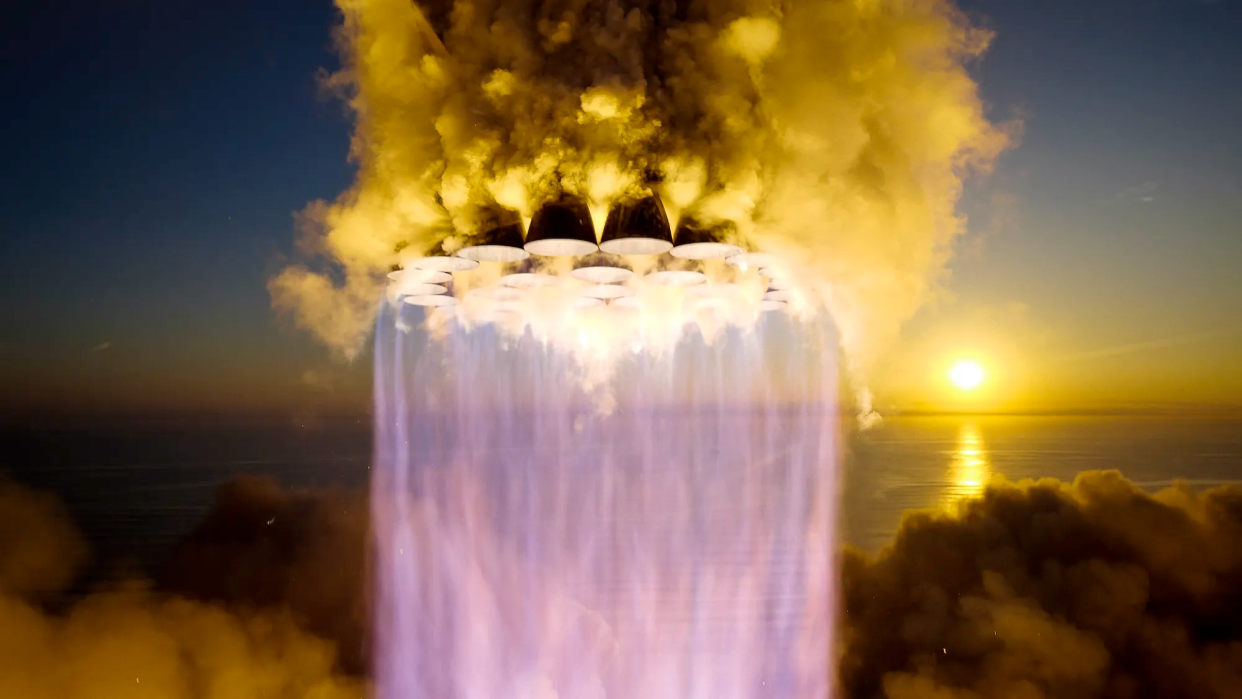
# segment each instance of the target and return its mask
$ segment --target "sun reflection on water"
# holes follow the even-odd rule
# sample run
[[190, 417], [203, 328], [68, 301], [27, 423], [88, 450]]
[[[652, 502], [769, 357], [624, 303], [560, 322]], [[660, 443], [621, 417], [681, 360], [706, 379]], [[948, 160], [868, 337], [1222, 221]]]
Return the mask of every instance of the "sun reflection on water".
[[943, 498], [943, 504], [951, 506], [964, 499], [975, 497], [982, 494], [992, 475], [992, 470], [985, 444], [977, 424], [973, 422], [964, 422], [959, 431], [955, 447], [950, 456], [946, 479], [948, 483]]

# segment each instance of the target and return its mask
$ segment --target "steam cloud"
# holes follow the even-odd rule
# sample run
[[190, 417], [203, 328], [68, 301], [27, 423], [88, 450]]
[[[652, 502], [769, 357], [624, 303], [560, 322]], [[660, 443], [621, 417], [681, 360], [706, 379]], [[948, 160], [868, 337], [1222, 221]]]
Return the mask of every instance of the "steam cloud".
[[946, 0], [829, 0], [822, 2], [573, 0], [477, 1], [337, 0], [345, 20], [339, 32], [346, 66], [330, 83], [346, 91], [357, 122], [351, 153], [360, 166], [355, 186], [332, 204], [316, 203], [302, 214], [307, 265], [290, 266], [269, 282], [274, 304], [348, 357], [358, 353], [370, 327], [384, 277], [402, 247], [455, 249], [479, 233], [485, 210], [500, 204], [529, 219], [540, 204], [562, 191], [587, 198], [598, 227], [611, 202], [652, 189], [660, 194], [673, 219], [688, 213], [705, 222], [733, 222], [738, 243], [780, 255], [831, 310], [854, 370], [860, 371], [918, 305], [941, 272], [964, 221], [954, 213], [964, 177], [972, 168], [986, 168], [1007, 143], [1006, 133], [990, 124], [964, 63], [985, 49], [991, 34], [974, 27]]

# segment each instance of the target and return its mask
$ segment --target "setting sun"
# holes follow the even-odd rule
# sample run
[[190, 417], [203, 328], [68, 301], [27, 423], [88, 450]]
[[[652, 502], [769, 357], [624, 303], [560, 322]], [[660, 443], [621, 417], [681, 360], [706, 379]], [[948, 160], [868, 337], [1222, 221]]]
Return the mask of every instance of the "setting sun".
[[985, 372], [979, 363], [967, 359], [954, 364], [949, 373], [950, 380], [958, 388], [965, 391], [973, 390], [981, 384], [985, 377]]

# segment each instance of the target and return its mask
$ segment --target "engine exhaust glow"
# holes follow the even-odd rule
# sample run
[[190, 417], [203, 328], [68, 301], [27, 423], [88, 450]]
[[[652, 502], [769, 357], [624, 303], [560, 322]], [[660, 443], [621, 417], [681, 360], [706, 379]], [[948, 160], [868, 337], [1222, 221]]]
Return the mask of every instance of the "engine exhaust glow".
[[[620, 348], [612, 325], [628, 312], [607, 306], [582, 311], [551, 344], [534, 335], [533, 325], [435, 323], [439, 310], [385, 303], [376, 339], [376, 452], [372, 487], [377, 541], [376, 678], [381, 699], [604, 698], [823, 699], [831, 694], [836, 506], [836, 334], [821, 316], [759, 315], [750, 326], [726, 325], [707, 335], [697, 323], [672, 327], [666, 315], [657, 346], [645, 346], [640, 321]], [[658, 292], [651, 307], [670, 299], [688, 300], [686, 288], [639, 288], [637, 298]]]

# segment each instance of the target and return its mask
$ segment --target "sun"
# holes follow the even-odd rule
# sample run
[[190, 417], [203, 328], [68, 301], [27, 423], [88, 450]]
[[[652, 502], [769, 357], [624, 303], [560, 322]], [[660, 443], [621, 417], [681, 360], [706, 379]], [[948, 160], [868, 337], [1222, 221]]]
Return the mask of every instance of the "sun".
[[979, 363], [969, 360], [962, 360], [954, 364], [949, 373], [949, 378], [953, 384], [963, 391], [970, 391], [981, 385], [985, 377], [984, 369]]

